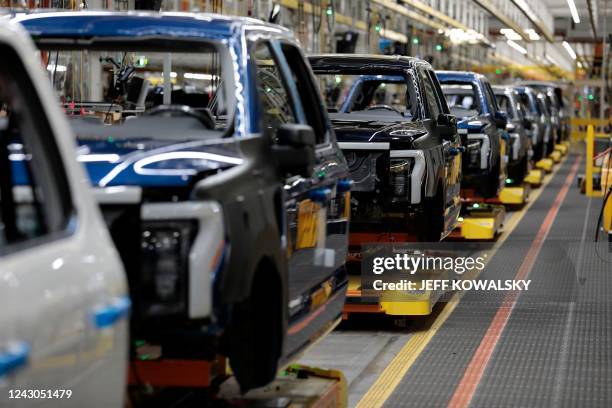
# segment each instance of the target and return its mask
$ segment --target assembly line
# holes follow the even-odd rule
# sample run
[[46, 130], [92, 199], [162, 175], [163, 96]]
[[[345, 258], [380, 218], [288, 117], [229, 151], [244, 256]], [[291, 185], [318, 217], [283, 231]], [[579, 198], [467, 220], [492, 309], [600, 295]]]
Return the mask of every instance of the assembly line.
[[[147, 3], [141, 0], [105, 5], [93, 4], [9, 6], [0, 16], [0, 371], [0, 406], [184, 407], [207, 406], [375, 407], [612, 406], [612, 279], [612, 152], [608, 40], [603, 38], [599, 70], [587, 71], [568, 41], [576, 27], [551, 33], [517, 5], [503, 5], [498, 16], [480, 1], [452, 0], [468, 10], [466, 16], [436, 0], [397, 1], [316, 2], [205, 1]], [[519, 67], [538, 48], [538, 40], [554, 62], [563, 50], [571, 64], [537, 62], [537, 69]], [[461, 54], [481, 56], [466, 63]], [[523, 31], [512, 19], [534, 28]]]

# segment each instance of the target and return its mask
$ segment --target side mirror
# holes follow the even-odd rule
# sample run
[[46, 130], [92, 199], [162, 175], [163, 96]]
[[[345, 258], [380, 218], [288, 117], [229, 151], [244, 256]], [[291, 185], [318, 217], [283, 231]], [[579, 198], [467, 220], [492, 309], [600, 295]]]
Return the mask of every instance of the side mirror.
[[313, 130], [310, 126], [299, 124], [284, 124], [279, 127], [276, 134], [276, 142], [272, 147], [273, 154], [276, 160], [280, 172], [284, 175], [288, 174], [309, 177], [312, 173], [315, 162], [315, 155], [314, 151], [315, 143], [315, 135]]
[[507, 125], [508, 121], [507, 116], [504, 112], [498, 111], [497, 111], [494, 116], [494, 121], [497, 128], [501, 129], [505, 129]]
[[281, 8], [279, 4], [275, 4], [270, 12], [268, 19], [268, 22], [274, 24], [278, 24], [280, 17]]
[[457, 132], [457, 124], [456, 117], [452, 115], [448, 114], [442, 114], [444, 113], [438, 115], [437, 120], [437, 124], [439, 131], [440, 135], [444, 138], [452, 138]]

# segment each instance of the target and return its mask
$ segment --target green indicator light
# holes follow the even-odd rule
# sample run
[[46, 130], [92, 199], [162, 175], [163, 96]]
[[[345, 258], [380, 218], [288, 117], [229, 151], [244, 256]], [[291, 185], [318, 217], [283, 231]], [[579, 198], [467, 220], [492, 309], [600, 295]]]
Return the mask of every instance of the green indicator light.
[[330, 6], [328, 6], [326, 12], [326, 13], [328, 16], [332, 16], [334, 12], [333, 13], [333, 8]]
[[412, 43], [416, 45], [418, 45], [420, 41], [418, 37], [413, 37], [412, 39]]
[[111, 143], [114, 142], [114, 138], [112, 136], [108, 136], [107, 139], [107, 141]]
[[499, 75], [503, 72], [502, 71], [500, 68], [497, 68], [495, 71], [496, 74]]
[[269, 87], [267, 87], [266, 89], [266, 93], [267, 91], [268, 93], [272, 91], [273, 90]]
[[382, 28], [380, 24], [376, 24], [375, 26], [375, 30], [376, 32], [380, 32]]
[[506, 184], [511, 184], [513, 183], [513, 179], [509, 178], [508, 177], [505, 181]]
[[591, 101], [595, 99], [593, 94], [589, 93], [588, 96], [588, 100], [592, 100]]
[[342, 82], [342, 80], [341, 76], [337, 76], [339, 75], [335, 76], [335, 82], [338, 84]]
[[325, 177], [326, 176], [326, 172], [324, 171], [320, 171], [317, 173], [317, 177], [321, 179]]
[[443, 50], [443, 46], [441, 44], [437, 44], [435, 47], [435, 50], [439, 52], [441, 52]]
[[473, 206], [473, 208], [478, 208], [481, 206], [477, 203], [474, 203]]

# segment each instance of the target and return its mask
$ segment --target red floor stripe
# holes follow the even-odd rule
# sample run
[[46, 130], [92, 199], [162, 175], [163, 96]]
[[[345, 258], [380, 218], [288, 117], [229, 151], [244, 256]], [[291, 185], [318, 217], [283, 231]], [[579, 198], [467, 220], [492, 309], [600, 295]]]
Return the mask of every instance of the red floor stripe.
[[[504, 299], [486, 332], [479, 346], [466, 369], [463, 376], [448, 405], [453, 408], [462, 407], [467, 407], [471, 401], [497, 344], [513, 310], [516, 301], [520, 292], [510, 292]], [[525, 279], [531, 271], [544, 242], [547, 236], [577, 172], [581, 158], [577, 157], [572, 167], [543, 222], [533, 242], [514, 279], [518, 280]]]

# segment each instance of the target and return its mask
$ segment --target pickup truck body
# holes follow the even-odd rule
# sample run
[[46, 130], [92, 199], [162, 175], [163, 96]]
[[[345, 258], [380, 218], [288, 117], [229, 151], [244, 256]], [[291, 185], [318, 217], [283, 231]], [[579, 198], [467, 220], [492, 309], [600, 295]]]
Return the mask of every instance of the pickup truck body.
[[453, 114], [457, 117], [459, 130], [465, 138], [466, 150], [463, 154], [463, 175], [462, 188], [475, 189], [482, 197], [489, 198], [497, 196], [500, 190], [504, 186], [507, 174], [507, 161], [504, 135], [507, 119], [499, 110], [496, 100], [488, 80], [482, 75], [470, 72], [448, 71], [435, 71]]
[[[327, 87], [328, 106], [339, 106], [330, 115], [341, 147], [348, 161], [354, 183], [352, 199], [351, 232], [406, 232], [409, 226], [415, 227], [419, 240], [438, 241], [450, 233], [456, 224], [460, 208], [459, 196], [461, 176], [460, 139], [456, 131], [455, 121], [451, 116], [431, 66], [426, 62], [415, 58], [366, 55], [340, 55], [310, 55], [310, 62], [322, 88]], [[342, 87], [347, 88], [342, 97], [339, 92]]]
[[[288, 363], [339, 322], [347, 285], [345, 268], [348, 240], [348, 211], [343, 210], [350, 188], [348, 169], [313, 81], [312, 74], [290, 30], [253, 19], [208, 14], [83, 12], [30, 14], [19, 18], [47, 59], [49, 71], [77, 135], [79, 158], [86, 166], [105, 218], [127, 269], [133, 303], [132, 338], [161, 346], [165, 358], [213, 358], [217, 352], [228, 354], [235, 375], [244, 390], [265, 384], [274, 378], [278, 368]], [[100, 70], [111, 78], [111, 84], [90, 101]], [[86, 55], [83, 65], [71, 55]]]
[[529, 162], [532, 155], [532, 150], [531, 139], [528, 133], [532, 123], [526, 118], [526, 113], [519, 101], [519, 95], [513, 88], [504, 86], [494, 86], [493, 89], [500, 110], [504, 112], [508, 118], [508, 122], [506, 126], [506, 131], [509, 137], [507, 154], [509, 159], [508, 166], [508, 177], [514, 183], [520, 183], [528, 173], [529, 169]]

